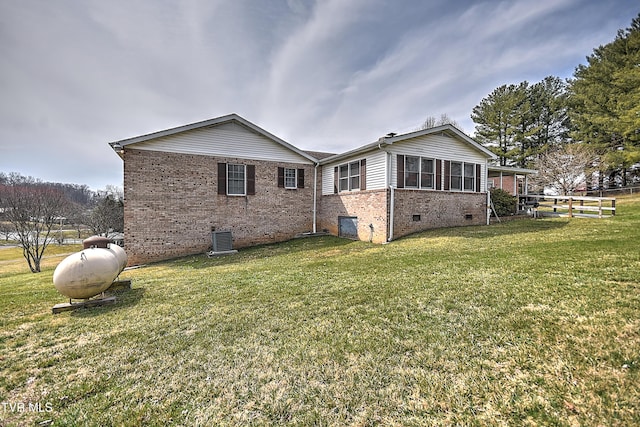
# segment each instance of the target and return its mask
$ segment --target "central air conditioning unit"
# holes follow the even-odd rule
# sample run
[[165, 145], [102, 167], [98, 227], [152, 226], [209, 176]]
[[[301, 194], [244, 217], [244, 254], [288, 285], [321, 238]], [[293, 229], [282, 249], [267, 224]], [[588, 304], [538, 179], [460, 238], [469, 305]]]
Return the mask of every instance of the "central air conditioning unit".
[[231, 231], [212, 231], [212, 251], [208, 252], [208, 256], [211, 257], [220, 255], [224, 255], [237, 253], [237, 250], [233, 250], [232, 245], [232, 235]]

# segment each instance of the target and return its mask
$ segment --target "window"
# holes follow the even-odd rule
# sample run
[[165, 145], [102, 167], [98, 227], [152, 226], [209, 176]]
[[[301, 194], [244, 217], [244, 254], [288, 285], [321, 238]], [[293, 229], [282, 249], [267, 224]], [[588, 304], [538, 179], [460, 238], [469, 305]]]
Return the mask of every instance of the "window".
[[345, 165], [341, 165], [339, 168], [339, 191], [348, 191], [349, 189], [349, 166], [350, 165], [346, 164]]
[[294, 189], [297, 188], [297, 169], [291, 168], [284, 168], [284, 188], [290, 189]]
[[245, 184], [245, 165], [231, 164], [227, 164], [227, 195], [246, 195]]
[[453, 162], [453, 160], [450, 164], [450, 190], [462, 190], [462, 186], [463, 162]]
[[356, 190], [365, 190], [365, 184], [366, 162], [365, 159], [340, 165], [334, 168], [334, 192], [338, 192]]
[[360, 166], [359, 162], [353, 162], [349, 164], [349, 189], [352, 190], [356, 189], [360, 189]]
[[416, 156], [408, 156], [398, 155], [398, 182], [399, 188], [416, 188], [435, 189], [437, 177], [436, 175], [435, 160], [431, 158], [424, 158]]
[[464, 163], [464, 191], [475, 191], [475, 164], [471, 163]]
[[480, 192], [480, 177], [481, 169], [479, 164], [420, 157], [416, 156], [408, 156], [397, 154], [397, 182], [398, 188], [419, 188], [424, 189]]
[[255, 165], [229, 164], [220, 162], [217, 167], [218, 195], [227, 195], [242, 196], [255, 194]]
[[277, 167], [277, 183], [279, 188], [294, 189], [300, 188], [304, 188], [304, 169]]
[[421, 188], [434, 189], [435, 180], [434, 177], [435, 170], [434, 165], [434, 159], [422, 158], [421, 161], [421, 177], [420, 184]]
[[406, 188], [419, 188], [419, 179], [420, 173], [419, 169], [420, 165], [420, 158], [412, 156], [405, 156], [405, 172], [404, 176]]

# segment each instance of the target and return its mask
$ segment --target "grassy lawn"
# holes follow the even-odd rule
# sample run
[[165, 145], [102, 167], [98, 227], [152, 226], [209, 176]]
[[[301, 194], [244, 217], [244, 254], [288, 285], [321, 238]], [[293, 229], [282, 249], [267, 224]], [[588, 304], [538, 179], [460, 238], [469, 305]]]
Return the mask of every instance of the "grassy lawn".
[[[380, 246], [328, 237], [304, 239], [245, 250], [234, 256], [210, 259], [199, 255], [127, 271], [120, 277], [133, 279], [133, 290], [119, 292], [117, 305], [52, 315], [51, 306], [65, 300], [52, 285], [53, 262], [36, 275], [0, 264], [0, 425], [34, 425], [51, 419], [54, 425], [401, 425], [639, 425], [640, 417], [640, 198], [619, 198], [617, 216], [609, 219], [565, 219], [521, 220], [489, 226], [434, 230]], [[29, 410], [29, 404], [39, 404], [41, 412]], [[23, 402], [23, 411], [9, 408]]]

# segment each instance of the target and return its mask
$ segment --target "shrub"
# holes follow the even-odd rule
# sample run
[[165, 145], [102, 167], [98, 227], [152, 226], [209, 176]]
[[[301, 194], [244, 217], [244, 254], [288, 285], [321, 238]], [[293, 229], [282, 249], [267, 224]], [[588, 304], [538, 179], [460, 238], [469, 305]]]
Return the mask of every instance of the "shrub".
[[513, 215], [516, 211], [517, 197], [510, 194], [502, 189], [495, 188], [491, 190], [491, 198], [497, 215], [502, 216]]

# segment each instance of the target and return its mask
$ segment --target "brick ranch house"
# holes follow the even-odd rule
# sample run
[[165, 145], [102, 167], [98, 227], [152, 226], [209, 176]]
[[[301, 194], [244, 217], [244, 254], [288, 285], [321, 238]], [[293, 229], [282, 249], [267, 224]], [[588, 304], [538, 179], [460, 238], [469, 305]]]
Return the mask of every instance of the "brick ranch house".
[[110, 143], [124, 163], [125, 225], [125, 245], [131, 265], [205, 252], [211, 247], [213, 230], [232, 232], [233, 246], [239, 248], [253, 245], [287, 240], [301, 234], [325, 230], [334, 235], [381, 243], [419, 231], [434, 228], [484, 224], [488, 222], [487, 182], [489, 162], [495, 155], [453, 126], [446, 125], [400, 135], [389, 134], [375, 142], [344, 153], [332, 155], [302, 151], [236, 114], [226, 116]]

